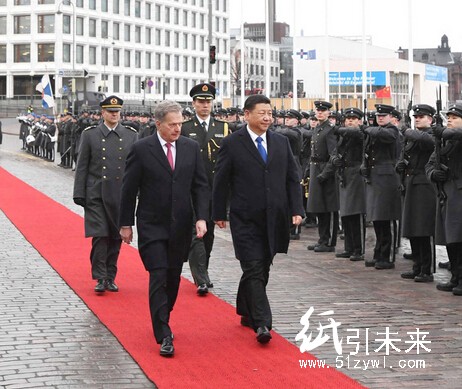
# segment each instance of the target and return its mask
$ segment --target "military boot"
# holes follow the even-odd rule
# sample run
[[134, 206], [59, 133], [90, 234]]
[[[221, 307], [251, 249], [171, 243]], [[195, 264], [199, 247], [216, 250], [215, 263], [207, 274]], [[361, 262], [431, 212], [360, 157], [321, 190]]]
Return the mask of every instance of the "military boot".
[[462, 279], [461, 277], [458, 281], [458, 285], [452, 289], [452, 293], [455, 295], [460, 296], [462, 296]]

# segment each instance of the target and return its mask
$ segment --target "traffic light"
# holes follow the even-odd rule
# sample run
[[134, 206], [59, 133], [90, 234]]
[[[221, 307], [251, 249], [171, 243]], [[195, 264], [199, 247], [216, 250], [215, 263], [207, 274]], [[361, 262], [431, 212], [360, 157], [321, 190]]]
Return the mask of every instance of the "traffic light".
[[141, 89], [144, 90], [145, 88], [145, 81], [141, 81]]
[[102, 90], [102, 86], [98, 86], [98, 92], [101, 92]]
[[211, 64], [215, 64], [216, 62], [216, 47], [215, 45], [211, 45], [209, 49], [209, 63]]

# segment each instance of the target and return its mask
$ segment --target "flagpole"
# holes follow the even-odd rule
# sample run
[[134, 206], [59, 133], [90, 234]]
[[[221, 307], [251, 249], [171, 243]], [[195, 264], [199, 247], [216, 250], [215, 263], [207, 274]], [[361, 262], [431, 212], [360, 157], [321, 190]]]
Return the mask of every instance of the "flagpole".
[[[362, 102], [367, 101], [367, 56], [366, 35], [366, 0], [362, 0]], [[366, 106], [362, 109], [367, 108]], [[361, 108], [361, 103], [360, 106]]]
[[[414, 84], [413, 80], [414, 74], [413, 48], [413, 40], [412, 31], [413, 27], [412, 22], [412, 0], [408, 0], [408, 24], [409, 28], [408, 31], [409, 41], [408, 60], [408, 64], [409, 86], [409, 98], [408, 102], [412, 100], [412, 92], [414, 88]], [[412, 122], [412, 115], [411, 117], [411, 124]]]
[[330, 66], [329, 61], [329, 47], [328, 26], [328, 16], [329, 0], [325, 0], [325, 101], [329, 101], [330, 94], [329, 81]]
[[269, 98], [271, 93], [270, 86], [270, 45], [269, 38], [270, 34], [269, 23], [270, 25], [269, 16], [269, 1], [273, 0], [265, 0], [265, 35], [266, 33], [265, 42], [266, 49], [265, 60], [265, 95]]
[[293, 89], [292, 108], [296, 110], [298, 110], [298, 89], [297, 78], [295, 62], [295, 48], [296, 26], [296, 15], [295, 11], [296, 7], [296, 0], [293, 0], [293, 30], [294, 28], [292, 42], [293, 42], [292, 47], [292, 62], [293, 72], [292, 70], [293, 78]]
[[244, 36], [244, 25], [243, 4], [244, 0], [241, 0], [241, 11], [240, 9], [241, 16], [240, 21], [241, 19], [241, 45], [240, 43], [241, 51], [241, 66], [240, 70], [241, 92], [241, 98], [240, 103], [241, 109], [244, 105], [245, 97], [245, 78], [244, 80], [245, 74], [245, 57]]

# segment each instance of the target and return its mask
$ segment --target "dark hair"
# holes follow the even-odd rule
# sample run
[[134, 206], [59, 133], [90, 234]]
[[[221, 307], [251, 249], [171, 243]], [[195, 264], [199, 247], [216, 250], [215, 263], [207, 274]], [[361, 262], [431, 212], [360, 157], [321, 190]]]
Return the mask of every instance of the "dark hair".
[[258, 103], [259, 104], [267, 104], [271, 105], [271, 100], [267, 97], [263, 95], [250, 95], [246, 100], [243, 109], [245, 110], [252, 111]]

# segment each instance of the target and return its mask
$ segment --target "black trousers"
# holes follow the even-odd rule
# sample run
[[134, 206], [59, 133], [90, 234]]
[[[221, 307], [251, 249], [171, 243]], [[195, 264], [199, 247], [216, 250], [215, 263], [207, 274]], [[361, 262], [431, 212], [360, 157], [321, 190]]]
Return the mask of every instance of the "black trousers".
[[92, 237], [92, 247], [90, 255], [92, 278], [97, 280], [102, 279], [115, 279], [117, 272], [117, 263], [122, 241], [120, 238], [115, 239], [108, 237]]
[[195, 227], [193, 227], [193, 237], [189, 254], [189, 263], [192, 275], [196, 285], [210, 284], [210, 279], [208, 273], [209, 261], [213, 247], [215, 223], [212, 221], [207, 221], [207, 232], [203, 238], [197, 238]]
[[432, 267], [434, 257], [434, 253], [433, 246], [431, 242], [431, 237], [413, 237], [409, 238], [410, 243], [413, 256], [413, 271], [417, 274], [424, 274], [429, 275], [433, 272]]
[[319, 238], [318, 243], [322, 245], [329, 246], [336, 246], [338, 228], [339, 226], [339, 216], [338, 212], [325, 212], [323, 213], [316, 213], [318, 221], [318, 226]]
[[267, 326], [270, 330], [272, 327], [272, 315], [270, 306], [266, 292], [266, 288], [269, 278], [269, 273], [272, 259], [261, 259], [263, 260], [244, 261], [240, 261], [241, 268], [243, 272], [239, 285], [237, 295], [237, 313], [242, 316], [248, 317], [250, 322], [253, 326], [255, 332], [258, 327]]
[[462, 280], [462, 242], [458, 242], [456, 243], [452, 243], [446, 245], [448, 256], [451, 266], [451, 271], [452, 275], [451, 280], [455, 282]]
[[365, 221], [365, 214], [356, 214], [354, 215], [342, 216], [341, 219], [344, 233], [344, 237], [345, 251], [354, 254], [363, 255], [365, 250], [365, 234], [366, 230]]
[[165, 337], [171, 335], [172, 332], [169, 325], [170, 313], [173, 309], [177, 298], [181, 277], [182, 267], [177, 268], [161, 268], [153, 270], [149, 272], [149, 303], [152, 325], [155, 338], [159, 345]]
[[395, 251], [397, 235], [397, 224], [395, 220], [381, 220], [379, 221], [373, 221], [373, 224], [376, 237], [376, 242], [374, 250], [374, 259], [377, 261], [391, 262], [395, 262], [396, 251]]

